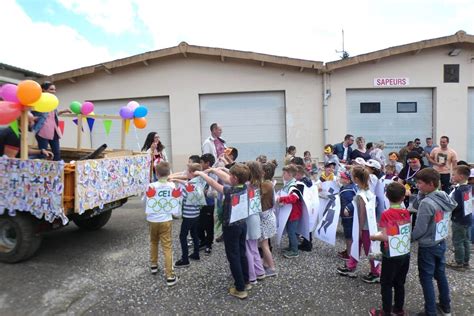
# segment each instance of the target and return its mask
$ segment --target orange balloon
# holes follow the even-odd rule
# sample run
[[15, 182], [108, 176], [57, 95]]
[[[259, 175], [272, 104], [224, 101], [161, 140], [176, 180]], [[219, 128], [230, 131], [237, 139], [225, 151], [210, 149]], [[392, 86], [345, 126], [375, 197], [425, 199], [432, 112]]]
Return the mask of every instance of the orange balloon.
[[134, 123], [136, 128], [141, 129], [145, 128], [147, 124], [147, 122], [145, 118], [134, 118]]
[[24, 105], [28, 105], [33, 103], [37, 101], [41, 97], [42, 91], [41, 86], [36, 82], [32, 80], [24, 80], [18, 84], [17, 95], [18, 100]]

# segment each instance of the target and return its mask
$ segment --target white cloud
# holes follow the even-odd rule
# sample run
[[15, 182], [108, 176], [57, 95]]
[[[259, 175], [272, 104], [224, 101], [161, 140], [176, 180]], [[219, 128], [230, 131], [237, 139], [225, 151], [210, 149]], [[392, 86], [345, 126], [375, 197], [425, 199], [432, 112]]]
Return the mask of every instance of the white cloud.
[[58, 0], [65, 8], [77, 14], [84, 15], [90, 23], [101, 28], [106, 32], [111, 34], [118, 35], [128, 31], [135, 31], [135, 12], [132, 1], [126, 0]]
[[82, 36], [75, 30], [67, 26], [57, 26], [47, 23], [37, 23], [32, 21], [18, 4], [13, 0], [3, 0], [0, 12], [0, 19], [3, 30], [1, 34], [2, 48], [0, 51], [0, 62], [6, 63], [11, 65], [46, 74], [50, 74], [95, 64], [117, 58], [125, 54], [118, 52], [110, 52], [106, 46], [95, 46]]

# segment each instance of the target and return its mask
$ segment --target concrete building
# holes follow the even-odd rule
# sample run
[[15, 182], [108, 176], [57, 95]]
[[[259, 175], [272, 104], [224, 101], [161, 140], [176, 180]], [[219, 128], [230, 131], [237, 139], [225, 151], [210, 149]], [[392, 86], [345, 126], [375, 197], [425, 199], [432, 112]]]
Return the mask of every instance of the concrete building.
[[[315, 157], [321, 157], [323, 144], [340, 142], [346, 133], [363, 136], [369, 141], [384, 140], [388, 145], [387, 150], [398, 149], [409, 140], [431, 136], [437, 139], [443, 134], [451, 137], [451, 145], [462, 159], [474, 161], [474, 134], [470, 127], [474, 121], [474, 36], [461, 31], [453, 35], [390, 48], [338, 61], [327, 63], [230, 50], [189, 45], [184, 42], [177, 46], [53, 75], [47, 78], [56, 83], [61, 104], [66, 107], [71, 101], [94, 101], [96, 114], [118, 114], [120, 107], [135, 99], [149, 108], [148, 125], [144, 130], [131, 129], [127, 136], [127, 147], [136, 150], [143, 144], [146, 134], [151, 131], [158, 131], [176, 169], [182, 169], [190, 154], [200, 154], [202, 141], [209, 135], [209, 126], [213, 121], [223, 125], [223, 139], [240, 150], [239, 160], [255, 159], [257, 155], [264, 154], [281, 162], [286, 146], [295, 145], [300, 156], [304, 150], [310, 150]], [[119, 147], [120, 122], [114, 123], [110, 135], [106, 136], [100, 122], [96, 122], [91, 134], [86, 126], [82, 138], [85, 147], [97, 147], [104, 142], [114, 147]], [[67, 121], [63, 146], [74, 147], [76, 140], [76, 127]]]
[[36, 80], [45, 76], [42, 74], [27, 70], [6, 64], [0, 62], [0, 87], [2, 84], [11, 83], [16, 84], [23, 80], [30, 79]]

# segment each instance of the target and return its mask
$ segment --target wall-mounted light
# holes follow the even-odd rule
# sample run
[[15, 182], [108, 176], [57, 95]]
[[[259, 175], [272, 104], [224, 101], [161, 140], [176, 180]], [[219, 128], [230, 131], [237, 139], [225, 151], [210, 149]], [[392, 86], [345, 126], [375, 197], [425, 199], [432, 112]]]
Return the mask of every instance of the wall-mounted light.
[[456, 48], [452, 50], [448, 53], [449, 56], [454, 57], [459, 55], [461, 51], [461, 49], [460, 48]]

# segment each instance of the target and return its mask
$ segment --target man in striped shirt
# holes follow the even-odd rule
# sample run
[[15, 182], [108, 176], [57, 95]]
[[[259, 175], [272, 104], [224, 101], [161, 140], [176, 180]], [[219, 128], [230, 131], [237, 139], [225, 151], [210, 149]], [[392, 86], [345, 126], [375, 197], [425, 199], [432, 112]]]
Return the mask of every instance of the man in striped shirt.
[[[182, 256], [180, 260], [176, 261], [175, 267], [185, 267], [189, 266], [189, 259], [196, 260], [200, 260], [199, 251], [199, 247], [198, 228], [201, 205], [198, 204], [190, 199], [191, 196], [196, 189], [196, 187], [191, 180], [195, 177], [194, 172], [203, 170], [199, 163], [190, 163], [187, 168], [187, 173], [188, 181], [174, 180], [182, 184], [183, 203], [182, 208], [182, 223], [179, 237], [182, 251]], [[193, 240], [194, 252], [188, 256], [188, 252], [187, 237], [189, 231]]]

